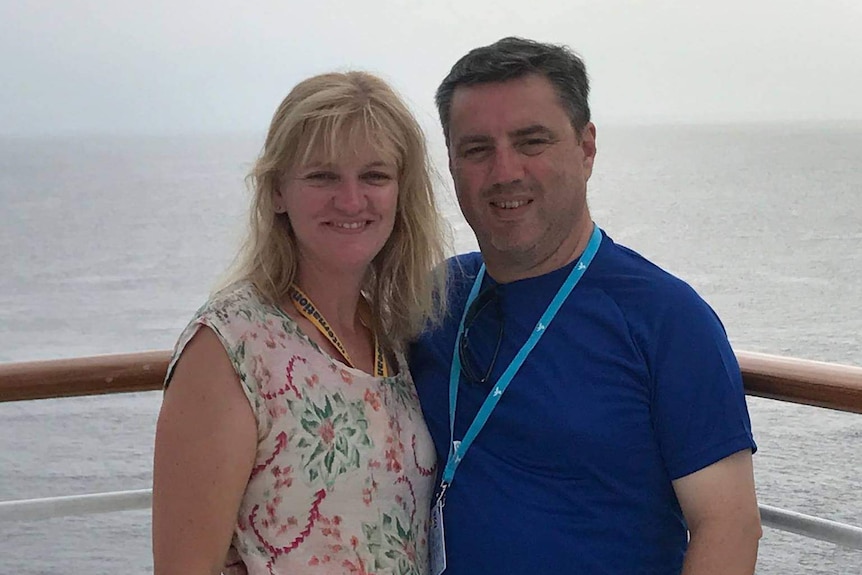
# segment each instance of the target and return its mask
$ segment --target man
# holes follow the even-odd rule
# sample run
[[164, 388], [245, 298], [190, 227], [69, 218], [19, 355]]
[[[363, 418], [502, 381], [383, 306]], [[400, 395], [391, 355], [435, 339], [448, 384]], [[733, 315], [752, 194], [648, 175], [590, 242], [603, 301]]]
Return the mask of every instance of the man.
[[[753, 573], [761, 527], [754, 489], [751, 454], [755, 451], [739, 368], [718, 317], [688, 285], [615, 242], [593, 224], [585, 197], [596, 153], [596, 128], [590, 120], [587, 77], [582, 61], [564, 47], [508, 38], [472, 51], [456, 63], [435, 96], [449, 152], [449, 163], [461, 209], [478, 238], [481, 253], [461, 256], [451, 261], [451, 317], [411, 348], [411, 368], [440, 460], [442, 491], [436, 506], [445, 528], [431, 534], [445, 541], [446, 574], [749, 574]], [[444, 553], [441, 549], [431, 561], [439, 571]]]

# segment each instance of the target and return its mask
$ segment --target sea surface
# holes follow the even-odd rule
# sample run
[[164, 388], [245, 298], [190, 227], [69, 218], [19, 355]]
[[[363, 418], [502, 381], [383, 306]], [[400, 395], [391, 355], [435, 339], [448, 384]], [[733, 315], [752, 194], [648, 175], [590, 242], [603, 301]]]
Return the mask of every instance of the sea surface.
[[[862, 366], [862, 125], [600, 126], [596, 167], [589, 191], [593, 218], [618, 242], [629, 246], [691, 283], [721, 316], [735, 348]], [[229, 134], [181, 137], [80, 137], [0, 138], [0, 363], [169, 348], [231, 260], [244, 226], [247, 196], [243, 180], [262, 142], [262, 135]], [[154, 428], [161, 397], [152, 393], [0, 404], [0, 501], [150, 487]], [[748, 398], [759, 451], [754, 459], [760, 502], [862, 526], [862, 416]], [[142, 574], [152, 572], [149, 512], [131, 512], [0, 525], [0, 574]], [[758, 575], [862, 574], [862, 553], [767, 529], [761, 542]], [[455, 250], [472, 250], [477, 246], [454, 201], [444, 174], [438, 192], [453, 228]], [[444, 151], [434, 149], [434, 157], [445, 175]]]

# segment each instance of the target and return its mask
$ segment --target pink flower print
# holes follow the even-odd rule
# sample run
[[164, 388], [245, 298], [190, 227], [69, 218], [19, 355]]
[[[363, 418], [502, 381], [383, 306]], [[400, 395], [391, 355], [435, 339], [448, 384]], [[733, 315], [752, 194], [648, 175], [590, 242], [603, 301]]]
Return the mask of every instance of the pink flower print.
[[305, 377], [305, 382], [307, 386], [311, 389], [313, 389], [318, 382], [319, 384], [319, 378], [317, 374], [316, 373], [309, 376]]
[[[293, 482], [293, 478], [291, 477], [292, 467], [290, 466], [283, 468], [276, 466], [271, 469], [272, 475], [276, 478], [275, 489], [277, 490], [281, 488], [289, 488]], [[279, 504], [281, 500], [281, 496], [276, 496], [275, 501]]]
[[273, 420], [277, 420], [284, 416], [288, 413], [288, 409], [283, 405], [274, 404], [270, 403], [267, 411]]
[[321, 516], [319, 521], [322, 525], [320, 531], [323, 536], [331, 537], [339, 541], [341, 540], [341, 533], [339, 527], [342, 518], [335, 516], [331, 519], [327, 518]]
[[366, 506], [370, 505], [373, 499], [374, 494], [378, 489], [378, 485], [377, 481], [372, 478], [374, 477], [370, 477], [366, 481], [366, 483], [370, 483], [370, 486], [363, 489], [363, 502]]
[[396, 473], [401, 473], [402, 467], [398, 457], [398, 453], [395, 448], [386, 450], [385, 454], [387, 458], [387, 470], [392, 471]]
[[334, 527], [326, 527], [321, 530], [322, 535], [326, 536], [330, 536], [336, 539], [340, 540], [341, 536], [340, 528]]
[[321, 422], [318, 428], [318, 433], [320, 438], [327, 446], [331, 445], [334, 439], [335, 435], [334, 429], [331, 421], [327, 419]]
[[276, 489], [285, 488], [290, 488], [293, 482], [293, 478], [288, 476], [277, 480], [275, 487]]
[[350, 575], [374, 575], [374, 573], [366, 570], [364, 562], [361, 558], [357, 558], [357, 562], [355, 563], [349, 560], [344, 560], [342, 563], [342, 567], [345, 568]]
[[381, 406], [381, 402], [379, 393], [375, 392], [370, 389], [367, 389], [364, 396], [364, 401], [375, 411], [379, 411]]
[[400, 436], [402, 432], [401, 423], [400, 419], [396, 417], [393, 417], [391, 421], [391, 429], [392, 429]]
[[412, 563], [416, 563], [416, 549], [412, 542], [404, 541], [402, 549], [403, 553], [407, 556], [409, 561]]

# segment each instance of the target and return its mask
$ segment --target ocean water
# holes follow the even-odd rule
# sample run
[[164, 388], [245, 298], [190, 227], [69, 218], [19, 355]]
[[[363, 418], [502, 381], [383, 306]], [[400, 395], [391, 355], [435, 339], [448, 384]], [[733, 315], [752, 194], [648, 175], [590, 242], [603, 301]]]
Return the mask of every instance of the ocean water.
[[[617, 242], [630, 246], [691, 283], [719, 313], [736, 348], [862, 366], [862, 165], [862, 126], [736, 125], [611, 127], [598, 130], [599, 153], [589, 195], [594, 218]], [[230, 261], [243, 227], [246, 198], [243, 180], [263, 136], [227, 134], [222, 136], [0, 138], [0, 361], [21, 361], [169, 348]], [[150, 486], [153, 434], [161, 394], [151, 393], [0, 404], [0, 500], [143, 488]], [[754, 460], [760, 502], [862, 526], [862, 416], [748, 398], [759, 451]], [[105, 573], [142, 574], [152, 572], [149, 512], [133, 511], [98, 516], [0, 524], [0, 572], [20, 575]], [[862, 573], [862, 553], [766, 529], [757, 571], [760, 575]], [[470, 231], [461, 218], [444, 177], [439, 190], [459, 251], [476, 248]], [[442, 149], [433, 153], [443, 171]]]

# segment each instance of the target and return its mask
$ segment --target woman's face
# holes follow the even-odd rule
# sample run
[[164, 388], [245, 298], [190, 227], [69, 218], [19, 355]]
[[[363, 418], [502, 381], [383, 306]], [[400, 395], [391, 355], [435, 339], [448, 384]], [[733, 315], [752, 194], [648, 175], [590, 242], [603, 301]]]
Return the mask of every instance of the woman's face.
[[346, 150], [332, 161], [312, 156], [308, 162], [297, 166], [285, 178], [276, 197], [276, 205], [288, 214], [298, 245], [300, 270], [307, 265], [328, 272], [353, 272], [363, 275], [373, 259], [384, 246], [393, 230], [398, 202], [398, 167], [393, 157], [370, 146], [358, 146], [352, 150]]

